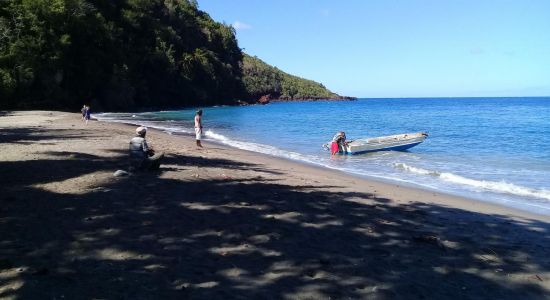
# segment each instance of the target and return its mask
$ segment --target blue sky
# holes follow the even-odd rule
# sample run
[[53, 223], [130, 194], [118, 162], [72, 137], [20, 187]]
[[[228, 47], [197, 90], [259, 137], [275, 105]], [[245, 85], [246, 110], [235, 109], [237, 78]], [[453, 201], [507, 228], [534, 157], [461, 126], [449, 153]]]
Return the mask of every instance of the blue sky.
[[240, 47], [250, 55], [254, 55], [288, 73], [320, 82], [338, 94], [362, 97], [545, 96], [550, 96], [550, 1], [519, 0], [515, 1], [423, 0], [343, 0], [198, 0], [199, 7], [217, 21], [233, 24], [236, 29]]

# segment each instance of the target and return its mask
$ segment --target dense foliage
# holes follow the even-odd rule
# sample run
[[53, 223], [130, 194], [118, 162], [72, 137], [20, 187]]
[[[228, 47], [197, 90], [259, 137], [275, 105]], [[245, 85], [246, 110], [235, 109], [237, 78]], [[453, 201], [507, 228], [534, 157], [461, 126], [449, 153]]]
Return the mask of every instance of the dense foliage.
[[195, 2], [182, 0], [2, 0], [0, 8], [0, 96], [4, 107], [41, 107], [56, 108], [79, 107], [84, 102], [93, 101], [92, 105], [111, 110], [144, 107], [158, 107], [181, 106], [197, 103], [207, 105], [235, 99], [242, 91], [240, 64], [242, 56], [232, 27], [215, 22], [205, 13], [198, 10]]
[[[243, 54], [237, 43], [234, 30], [231, 26], [213, 21], [207, 13], [198, 10], [196, 0], [0, 0], [0, 108], [36, 108], [77, 110], [84, 103], [91, 104], [95, 110], [132, 110], [234, 103], [239, 99], [250, 100], [261, 94], [275, 92], [293, 97], [326, 91], [320, 84], [303, 81], [261, 63], [250, 64], [251, 58], [243, 59]], [[243, 82], [243, 67], [246, 75]]]
[[321, 98], [328, 99], [339, 98], [339, 96], [325, 88], [322, 84], [285, 73], [277, 68], [269, 65], [257, 58], [244, 54], [243, 65], [243, 82], [247, 92], [253, 98], [257, 98], [266, 95], [270, 95], [275, 98], [284, 99], [310, 99]]

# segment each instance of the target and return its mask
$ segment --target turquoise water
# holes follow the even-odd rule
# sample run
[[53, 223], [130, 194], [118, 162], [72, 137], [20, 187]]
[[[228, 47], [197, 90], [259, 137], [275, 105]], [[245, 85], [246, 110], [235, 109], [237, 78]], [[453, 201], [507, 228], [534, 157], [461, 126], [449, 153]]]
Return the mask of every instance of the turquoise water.
[[[372, 177], [413, 185], [490, 202], [497, 203], [543, 214], [550, 215], [550, 98], [441, 98], [403, 99], [361, 99], [357, 101], [332, 102], [328, 101], [275, 103], [263, 106], [227, 107], [204, 108], [204, 122], [207, 139], [235, 147], [282, 157], [340, 170], [357, 175]], [[424, 131], [429, 133], [428, 140], [406, 152], [378, 152], [355, 156], [341, 156], [331, 159], [330, 154], [320, 146], [330, 140], [334, 133], [341, 130], [345, 131], [348, 139], [381, 136], [403, 133]], [[192, 133], [194, 110], [132, 114], [100, 114], [95, 116], [102, 120], [127, 122], [159, 128], [171, 132]]]

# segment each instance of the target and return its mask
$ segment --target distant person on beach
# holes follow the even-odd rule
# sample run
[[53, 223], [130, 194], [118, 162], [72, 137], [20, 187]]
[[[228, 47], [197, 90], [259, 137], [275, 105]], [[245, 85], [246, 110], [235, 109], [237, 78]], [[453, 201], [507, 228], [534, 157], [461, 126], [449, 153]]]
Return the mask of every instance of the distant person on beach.
[[131, 163], [133, 167], [139, 170], [158, 170], [160, 166], [160, 162], [164, 156], [164, 153], [155, 153], [154, 149], [147, 144], [145, 137], [148, 128], [140, 126], [136, 130], [136, 136], [131, 139], [129, 146], [130, 155]]
[[347, 145], [345, 132], [339, 132], [335, 134], [332, 140], [330, 150], [331, 148], [331, 154], [334, 155], [338, 153], [341, 146]]
[[202, 148], [201, 142], [203, 131], [202, 133], [203, 128], [202, 123], [202, 110], [199, 109], [196, 113], [194, 120], [195, 124], [194, 129], [195, 127], [196, 139], [196, 144], [197, 146]]
[[82, 116], [82, 120], [85, 121], [86, 113], [86, 107], [88, 106], [84, 105], [83, 106], [81, 109]]
[[87, 126], [89, 120], [90, 120], [91, 115], [91, 111], [90, 106], [86, 106], [85, 115], [85, 121]]

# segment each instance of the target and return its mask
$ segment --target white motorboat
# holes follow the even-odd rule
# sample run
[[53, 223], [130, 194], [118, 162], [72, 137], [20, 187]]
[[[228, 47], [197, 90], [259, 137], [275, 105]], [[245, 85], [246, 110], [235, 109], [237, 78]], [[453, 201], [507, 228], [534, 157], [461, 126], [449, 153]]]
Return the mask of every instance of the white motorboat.
[[[428, 134], [423, 132], [416, 133], [410, 133], [379, 137], [358, 139], [339, 145], [339, 153], [342, 154], [352, 154], [350, 155], [378, 151], [402, 151], [415, 146], [423, 142], [427, 138]], [[330, 142], [324, 145], [325, 148], [330, 149]]]

